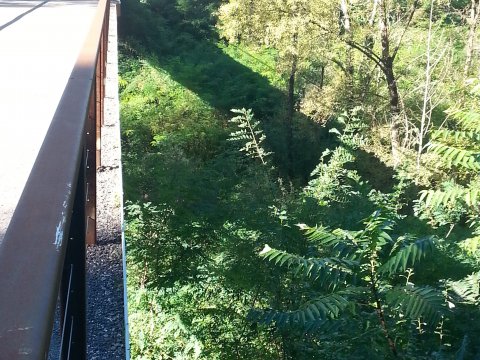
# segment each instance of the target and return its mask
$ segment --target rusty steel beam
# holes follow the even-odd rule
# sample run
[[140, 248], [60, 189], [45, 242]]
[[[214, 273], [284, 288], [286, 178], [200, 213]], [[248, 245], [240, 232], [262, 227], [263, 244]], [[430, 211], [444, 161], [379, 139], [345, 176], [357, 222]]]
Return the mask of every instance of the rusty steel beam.
[[[71, 228], [73, 205], [79, 189], [78, 178], [84, 158], [86, 122], [97, 60], [100, 38], [104, 22], [105, 15], [109, 9], [109, 0], [100, 0], [94, 22], [74, 68], [14, 213], [0, 249], [0, 354], [2, 359], [47, 359], [56, 303], [68, 244], [72, 233], [78, 238], [78, 233], [82, 233], [81, 247], [85, 246], [84, 241], [86, 229], [78, 229], [78, 224]], [[81, 298], [75, 307], [84, 307], [85, 294], [80, 290], [71, 289], [67, 295]], [[80, 273], [76, 278], [82, 282], [85, 275]], [[80, 262], [85, 264], [84, 254], [80, 254]], [[74, 214], [83, 218], [80, 223], [84, 222], [85, 210], [80, 215]], [[78, 316], [85, 317], [81, 309]], [[82, 341], [81, 336], [72, 342]], [[79, 322], [74, 320], [72, 328]], [[74, 271], [83, 269], [77, 266]], [[76, 344], [82, 348], [85, 344]]]
[[85, 138], [86, 142], [85, 176], [86, 185], [85, 190], [85, 212], [86, 234], [85, 242], [89, 245], [94, 245], [96, 242], [96, 170], [98, 162], [97, 161], [97, 149], [98, 137], [102, 135], [97, 132], [98, 124], [97, 105], [96, 101], [98, 96], [97, 91], [97, 86], [95, 85], [90, 96]]
[[105, 90], [106, 68], [106, 56], [108, 48], [108, 35], [109, 11], [107, 11], [104, 17], [102, 30], [99, 45], [99, 49], [96, 66], [95, 89], [90, 103], [89, 116], [89, 124], [91, 125], [87, 131], [87, 152], [88, 156], [86, 177], [87, 185], [86, 219], [87, 229], [86, 242], [89, 246], [96, 244], [96, 171], [101, 165], [101, 130], [104, 123], [105, 111], [104, 106]]

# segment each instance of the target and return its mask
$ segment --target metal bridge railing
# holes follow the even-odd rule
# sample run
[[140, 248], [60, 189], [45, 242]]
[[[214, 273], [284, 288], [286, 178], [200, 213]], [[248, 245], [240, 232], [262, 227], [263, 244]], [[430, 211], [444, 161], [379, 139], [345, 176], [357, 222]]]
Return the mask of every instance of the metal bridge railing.
[[104, 84], [110, 0], [100, 0], [92, 27], [76, 63], [21, 197], [12, 218], [0, 248], [0, 359], [46, 359], [48, 355], [57, 299], [61, 301], [61, 342], [60, 355], [62, 359], [86, 359], [86, 320], [85, 243], [95, 244], [96, 231], [95, 216], [96, 170], [100, 160], [100, 132], [103, 115]]

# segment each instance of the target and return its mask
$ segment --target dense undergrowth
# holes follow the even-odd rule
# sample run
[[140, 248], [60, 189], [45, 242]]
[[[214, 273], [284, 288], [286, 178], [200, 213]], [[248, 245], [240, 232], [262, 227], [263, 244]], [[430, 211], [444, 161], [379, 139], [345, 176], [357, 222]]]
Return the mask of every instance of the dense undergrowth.
[[[294, 114], [292, 143], [288, 147], [287, 94], [288, 78], [278, 71], [279, 51], [220, 40], [215, 29], [215, 14], [220, 1], [128, 1], [122, 5], [120, 59], [120, 79], [123, 162], [127, 228], [128, 282], [132, 359], [381, 359], [399, 357], [409, 359], [474, 358], [480, 351], [474, 339], [479, 334], [477, 241], [466, 221], [470, 213], [461, 201], [431, 208], [418, 201], [419, 192], [438, 182], [445, 169], [413, 171], [413, 160], [405, 158], [405, 166], [393, 170], [386, 159], [389, 145], [381, 134], [383, 124], [368, 120], [375, 103], [355, 104], [337, 102], [321, 123], [302, 112], [299, 99]], [[339, 79], [327, 77], [327, 98], [334, 91]], [[230, 112], [234, 109], [252, 108], [254, 119], [245, 111]], [[464, 184], [472, 178], [465, 172]]]

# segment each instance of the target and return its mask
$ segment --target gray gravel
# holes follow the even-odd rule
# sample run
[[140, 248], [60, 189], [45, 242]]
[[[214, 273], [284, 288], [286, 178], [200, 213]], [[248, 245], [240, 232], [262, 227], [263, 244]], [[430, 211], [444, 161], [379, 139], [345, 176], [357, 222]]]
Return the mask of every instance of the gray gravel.
[[88, 323], [88, 359], [92, 360], [111, 359], [125, 359], [126, 355], [125, 346], [125, 338], [124, 295], [123, 278], [121, 214], [123, 210], [122, 205], [123, 201], [121, 167], [120, 130], [119, 124], [117, 32], [116, 13], [113, 5], [110, 17], [109, 43], [107, 58], [107, 77], [105, 87], [106, 94], [105, 105], [105, 116], [101, 139], [101, 164], [97, 172], [97, 244], [87, 248], [87, 275], [88, 297], [87, 319]]
[[94, 360], [107, 359], [124, 359], [125, 355], [124, 340], [125, 340], [124, 327], [123, 300], [123, 283], [122, 278], [121, 247], [114, 243], [109, 244], [103, 244], [88, 248], [87, 252], [88, 264], [88, 311], [88, 359]]

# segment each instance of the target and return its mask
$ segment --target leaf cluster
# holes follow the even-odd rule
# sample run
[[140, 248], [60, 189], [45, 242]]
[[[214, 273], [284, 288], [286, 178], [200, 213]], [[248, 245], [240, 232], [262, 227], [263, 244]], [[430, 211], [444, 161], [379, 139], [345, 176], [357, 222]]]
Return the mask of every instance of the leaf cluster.
[[389, 233], [393, 230], [394, 222], [381, 216], [380, 212], [375, 212], [363, 221], [363, 229], [357, 230], [329, 229], [323, 226], [311, 227], [304, 224], [300, 225], [308, 240], [315, 244], [322, 251], [333, 255], [321, 258], [307, 258], [270, 248], [267, 244], [259, 256], [279, 267], [284, 267], [294, 270], [294, 276], [300, 276], [319, 286], [315, 292], [298, 309], [287, 311], [272, 309], [264, 311], [253, 310], [250, 316], [253, 320], [266, 324], [274, 324], [279, 327], [287, 326], [303, 326], [310, 329], [312, 322], [321, 322], [347, 315], [354, 318], [361, 312], [382, 313], [377, 326], [387, 329], [387, 326], [400, 326], [397, 319], [406, 318], [412, 323], [419, 320], [434, 329], [444, 315], [444, 297], [440, 291], [432, 287], [413, 285], [410, 274], [405, 286], [394, 280], [396, 276], [407, 273], [434, 250], [436, 241], [432, 236], [416, 240], [410, 236], [403, 236], [393, 240]]
[[[459, 208], [471, 221], [479, 217], [478, 206], [480, 200], [478, 186], [478, 172], [480, 168], [480, 114], [474, 109], [467, 109], [468, 106], [478, 106], [478, 87], [474, 87], [469, 98], [469, 103], [452, 107], [446, 111], [451, 118], [449, 127], [433, 132], [432, 137], [428, 146], [428, 151], [436, 155], [438, 159], [446, 168], [450, 169], [449, 176], [440, 186], [422, 191], [420, 197], [419, 202], [427, 212], [430, 211], [443, 213], [447, 208]], [[454, 224], [465, 219], [457, 218]]]
[[262, 144], [266, 138], [265, 134], [263, 132], [259, 127], [260, 121], [254, 121], [253, 114], [251, 109], [232, 109], [231, 112], [239, 114], [228, 121], [235, 124], [240, 129], [231, 133], [230, 132], [229, 141], [240, 141], [245, 144], [240, 149], [240, 151], [245, 152], [247, 156], [259, 159], [263, 165], [267, 165], [267, 157], [273, 153], [266, 151], [262, 146]]

